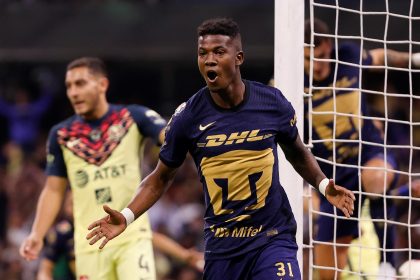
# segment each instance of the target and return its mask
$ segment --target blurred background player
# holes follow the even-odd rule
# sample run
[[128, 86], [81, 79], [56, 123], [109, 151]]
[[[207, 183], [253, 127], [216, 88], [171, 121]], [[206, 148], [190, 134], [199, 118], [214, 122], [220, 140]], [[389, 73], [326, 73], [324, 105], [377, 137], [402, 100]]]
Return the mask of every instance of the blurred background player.
[[206, 209], [205, 216], [205, 238], [206, 242], [204, 279], [301, 279], [296, 255], [297, 247], [295, 238], [296, 224], [286, 195], [279, 181], [277, 144], [280, 144], [288, 159], [299, 173], [314, 186], [321, 185], [321, 190], [333, 204], [344, 212], [348, 218], [352, 213], [355, 196], [344, 188], [336, 185], [323, 174], [312, 155], [304, 146], [298, 135], [295, 112], [291, 105], [277, 89], [252, 81], [242, 80], [240, 67], [244, 61], [241, 38], [237, 23], [230, 19], [210, 19], [198, 26], [198, 68], [207, 85], [177, 109], [167, 127], [165, 142], [161, 149], [159, 163], [153, 172], [141, 182], [140, 191], [125, 209], [118, 211], [104, 206], [108, 216], [91, 224], [88, 237], [91, 245], [103, 238], [99, 247], [104, 248], [108, 241], [122, 233], [133, 220], [141, 215], [160, 198], [189, 152], [193, 158], [205, 190]]
[[[313, 114], [312, 119], [312, 134], [314, 140], [323, 140], [323, 142], [315, 142], [312, 151], [314, 155], [327, 160], [343, 164], [358, 166], [359, 154], [361, 154], [361, 163], [364, 168], [361, 173], [362, 190], [370, 195], [370, 214], [373, 219], [384, 219], [384, 200], [382, 196], [397, 182], [396, 174], [392, 171], [398, 166], [394, 156], [383, 148], [365, 142], [360, 151], [358, 141], [360, 132], [363, 140], [372, 143], [383, 143], [381, 133], [369, 119], [363, 119], [359, 128], [359, 68], [330, 61], [335, 59], [349, 63], [359, 64], [361, 55], [363, 65], [383, 66], [387, 60], [387, 66], [402, 67], [407, 67], [410, 59], [410, 54], [387, 49], [375, 49], [368, 51], [360, 49], [360, 45], [349, 43], [339, 44], [338, 50], [334, 50], [331, 39], [318, 34], [329, 34], [328, 26], [319, 19], [314, 19], [313, 28], [315, 33], [313, 51], [314, 59], [312, 73], [310, 73], [310, 48], [306, 47], [304, 51], [305, 59], [305, 91], [309, 89], [309, 76], [312, 75], [312, 87], [331, 87], [341, 88], [334, 91], [330, 89], [312, 89], [312, 107], [314, 112], [327, 112], [334, 111], [334, 105], [338, 113], [351, 114], [351, 116], [336, 116], [332, 114]], [[334, 233], [334, 219], [321, 214], [318, 218], [318, 227], [317, 240], [325, 242], [331, 242], [336, 234], [336, 243], [349, 244], [358, 234], [357, 221], [351, 221], [341, 218], [337, 219], [337, 229]], [[334, 246], [316, 243], [315, 248], [315, 265], [332, 267], [331, 270], [319, 270], [322, 279], [334, 279], [335, 270], [334, 251], [337, 251], [337, 267], [342, 270], [347, 263], [347, 256], [348, 246]], [[320, 167], [327, 176], [332, 178], [334, 173], [337, 184], [343, 185], [357, 192], [359, 181], [357, 168], [353, 168], [338, 166], [319, 161]], [[391, 224], [385, 225], [375, 221], [375, 229], [380, 241], [380, 246], [386, 245], [386, 249], [392, 249], [394, 236]], [[325, 199], [321, 198], [320, 212], [334, 214], [334, 209]], [[311, 44], [311, 23], [308, 19], [305, 23], [305, 43]], [[393, 264], [392, 252], [386, 252], [385, 257], [381, 252], [381, 261]], [[369, 116], [367, 105], [362, 95], [362, 116]], [[391, 201], [387, 200], [387, 216], [391, 216], [393, 210]], [[361, 194], [362, 204], [366, 196]], [[358, 213], [358, 202], [354, 211]], [[308, 107], [305, 103], [306, 117]]]
[[77, 278], [90, 279], [138, 279], [139, 275], [148, 279], [155, 279], [155, 269], [149, 222], [147, 215], [142, 216], [124, 235], [105, 250], [100, 251], [89, 246], [85, 236], [89, 222], [102, 215], [102, 205], [106, 203], [120, 209], [129, 202], [136, 190], [134, 182], [139, 182], [141, 178], [139, 167], [141, 163], [142, 145], [146, 137], [150, 137], [157, 143], [163, 143], [163, 129], [166, 123], [156, 112], [145, 107], [134, 105], [127, 106], [108, 104], [106, 96], [109, 82], [104, 62], [98, 58], [85, 57], [74, 60], [68, 64], [65, 81], [68, 97], [76, 114], [53, 127], [50, 132], [48, 142], [47, 166], [46, 171], [48, 176], [39, 201], [31, 233], [21, 245], [20, 253], [27, 260], [37, 259], [42, 248], [44, 237], [56, 218], [65, 194], [66, 187], [69, 182], [73, 193], [74, 213], [76, 269]]

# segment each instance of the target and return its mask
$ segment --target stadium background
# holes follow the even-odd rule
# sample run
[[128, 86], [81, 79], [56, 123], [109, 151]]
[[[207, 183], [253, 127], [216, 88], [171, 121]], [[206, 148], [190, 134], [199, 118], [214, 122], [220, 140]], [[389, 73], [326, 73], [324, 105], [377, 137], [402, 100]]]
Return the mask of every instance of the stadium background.
[[[242, 70], [244, 78], [266, 82], [272, 77], [274, 66], [274, 0], [216, 0], [212, 1], [182, 0], [109, 1], [89, 0], [62, 1], [56, 0], [0, 0], [0, 97], [13, 105], [17, 92], [26, 91], [30, 100], [36, 101], [46, 87], [53, 93], [53, 102], [42, 116], [38, 131], [36, 148], [19, 161], [20, 154], [10, 142], [8, 117], [0, 113], [0, 169], [1, 213], [0, 279], [30, 279], [31, 271], [37, 269], [32, 265], [22, 264], [17, 255], [16, 247], [31, 225], [37, 196], [43, 183], [44, 145], [47, 131], [55, 123], [71, 115], [72, 110], [66, 98], [63, 81], [66, 63], [76, 57], [89, 55], [102, 57], [107, 63], [110, 74], [111, 85], [108, 97], [111, 102], [122, 103], [138, 103], [152, 108], [168, 118], [175, 108], [205, 84], [196, 67], [196, 26], [206, 18], [224, 16], [235, 18], [241, 27], [245, 56], [245, 63]], [[194, 215], [184, 224], [177, 219], [187, 213], [196, 213], [201, 201], [200, 188], [189, 169], [195, 168], [187, 164], [182, 174], [155, 213], [155, 226], [177, 239], [185, 246], [195, 246], [200, 249], [201, 226]], [[384, 38], [385, 16], [364, 16], [364, 35], [376, 38]], [[339, 30], [340, 34], [360, 35], [359, 16], [342, 11], [339, 15], [340, 21]], [[391, 16], [386, 39], [408, 39], [408, 21]], [[388, 83], [397, 92], [409, 93], [408, 73], [389, 71]], [[408, 98], [389, 98], [389, 113], [396, 115], [399, 119], [408, 120]], [[168, 269], [168, 279], [193, 279], [198, 276], [163, 260]], [[390, 12], [408, 14], [409, 0], [388, 0]], [[335, 12], [329, 9], [316, 8], [315, 15], [331, 24], [333, 31], [335, 23]], [[379, 88], [384, 86], [383, 73], [366, 73], [369, 82], [366, 87]], [[370, 0], [363, 3], [364, 10], [383, 11], [385, 0]], [[396, 140], [408, 144], [409, 127], [400, 127]], [[420, 78], [418, 73], [413, 75], [413, 93], [418, 95], [420, 91]], [[380, 98], [372, 98], [370, 100], [380, 116], [384, 111]], [[359, 9], [360, 1], [337, 1], [344, 7]], [[414, 128], [414, 146], [420, 146], [420, 129]], [[158, 214], [171, 209], [179, 214], [163, 218]], [[418, 170], [420, 166], [418, 153], [414, 155], [413, 167]], [[383, 47], [383, 45], [365, 42], [365, 48]], [[395, 49], [408, 51], [407, 45], [391, 45]], [[414, 6], [413, 14], [420, 15], [420, 2]], [[413, 30], [420, 30], [420, 21], [413, 21]], [[420, 41], [420, 32], [413, 32], [413, 41]], [[335, 5], [333, 0], [317, 1]], [[420, 108], [419, 100], [415, 100], [414, 108]], [[412, 121], [420, 121], [420, 115], [415, 115]], [[186, 237], [181, 231], [192, 231]]]

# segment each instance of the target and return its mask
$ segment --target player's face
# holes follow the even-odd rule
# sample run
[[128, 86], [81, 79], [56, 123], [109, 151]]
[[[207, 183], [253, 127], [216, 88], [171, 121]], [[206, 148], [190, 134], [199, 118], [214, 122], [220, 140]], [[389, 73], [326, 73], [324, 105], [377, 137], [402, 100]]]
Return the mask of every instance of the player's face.
[[76, 114], [89, 119], [95, 117], [100, 108], [99, 108], [103, 103], [102, 101], [108, 86], [108, 80], [103, 76], [98, 74], [94, 74], [86, 67], [78, 67], [67, 71], [65, 81], [67, 91], [67, 95], [71, 103]]
[[233, 39], [225, 35], [207, 35], [198, 37], [198, 63], [199, 71], [205, 80], [210, 91], [214, 92], [226, 90], [238, 77], [240, 78], [239, 66], [243, 63], [243, 52], [241, 51], [239, 39]]
[[[330, 74], [331, 69], [331, 65], [329, 61], [321, 61], [313, 60], [313, 81], [321, 81], [327, 78]], [[314, 57], [318, 59], [331, 59], [331, 45], [330, 41], [326, 40], [321, 43], [318, 47], [314, 48]], [[304, 50], [304, 61], [305, 73], [309, 76], [310, 66], [310, 48], [306, 47]]]

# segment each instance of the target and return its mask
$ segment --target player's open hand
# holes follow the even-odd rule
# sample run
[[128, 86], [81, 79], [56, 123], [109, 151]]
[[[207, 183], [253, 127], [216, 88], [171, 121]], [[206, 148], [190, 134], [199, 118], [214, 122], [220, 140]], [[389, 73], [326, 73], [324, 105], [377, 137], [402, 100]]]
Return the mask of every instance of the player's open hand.
[[25, 260], [30, 261], [35, 260], [38, 258], [39, 254], [43, 247], [43, 238], [41, 238], [37, 237], [34, 233], [31, 233], [23, 242], [20, 247], [19, 252], [20, 254]]
[[108, 215], [105, 217], [92, 223], [88, 228], [90, 231], [86, 238], [91, 241], [88, 244], [92, 245], [103, 238], [104, 239], [99, 247], [101, 250], [108, 242], [108, 241], [114, 238], [123, 232], [127, 227], [125, 218], [120, 212], [112, 209], [104, 204], [103, 209]]
[[325, 195], [328, 201], [333, 205], [342, 211], [347, 218], [349, 218], [352, 214], [353, 216], [354, 206], [354, 201], [356, 200], [355, 196], [352, 191], [348, 190], [345, 188], [338, 185], [335, 185], [334, 180], [330, 179], [329, 183], [326, 188]]

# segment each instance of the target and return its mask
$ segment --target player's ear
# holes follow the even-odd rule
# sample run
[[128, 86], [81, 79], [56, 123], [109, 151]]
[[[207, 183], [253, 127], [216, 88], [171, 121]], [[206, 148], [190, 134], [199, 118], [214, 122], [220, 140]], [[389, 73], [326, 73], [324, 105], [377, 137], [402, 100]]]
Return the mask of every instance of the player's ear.
[[235, 64], [237, 66], [239, 66], [243, 64], [244, 60], [244, 55], [243, 51], [239, 51], [236, 53]]
[[99, 85], [104, 92], [106, 92], [109, 86], [109, 79], [106, 77], [100, 77], [99, 81]]
[[333, 47], [332, 42], [332, 40], [328, 38], [328, 39], [325, 40], [327, 48], [328, 48], [329, 52], [331, 52]]

